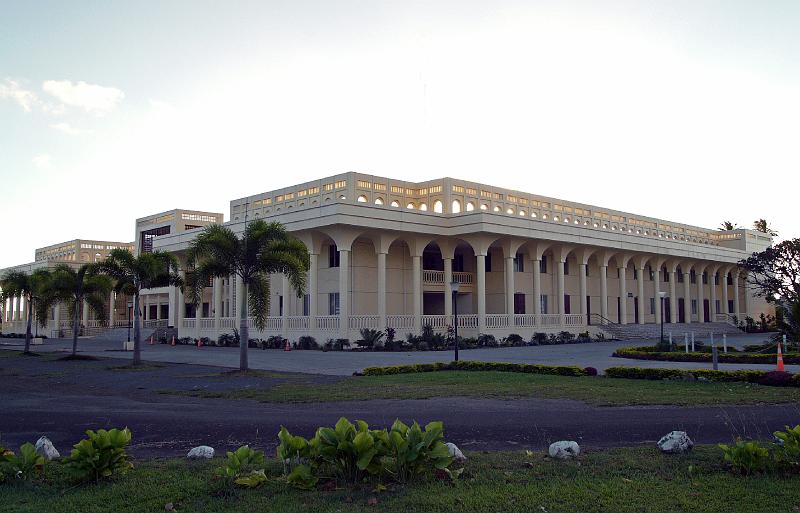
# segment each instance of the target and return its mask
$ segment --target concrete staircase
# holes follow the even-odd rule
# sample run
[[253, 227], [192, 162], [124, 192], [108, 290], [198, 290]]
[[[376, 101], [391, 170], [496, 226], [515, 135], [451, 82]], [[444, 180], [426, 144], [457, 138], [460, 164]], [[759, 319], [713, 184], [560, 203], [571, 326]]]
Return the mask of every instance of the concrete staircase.
[[[658, 339], [661, 332], [661, 326], [658, 324], [620, 324], [610, 323], [598, 327], [610, 338], [621, 340], [652, 339]], [[717, 335], [727, 334], [728, 335], [741, 334], [741, 330], [727, 323], [692, 323], [688, 324], [682, 323], [674, 324], [664, 323], [664, 334], [666, 338], [671, 331], [674, 339], [682, 339], [684, 333], [689, 333], [693, 332], [698, 336], [704, 337], [710, 333]]]

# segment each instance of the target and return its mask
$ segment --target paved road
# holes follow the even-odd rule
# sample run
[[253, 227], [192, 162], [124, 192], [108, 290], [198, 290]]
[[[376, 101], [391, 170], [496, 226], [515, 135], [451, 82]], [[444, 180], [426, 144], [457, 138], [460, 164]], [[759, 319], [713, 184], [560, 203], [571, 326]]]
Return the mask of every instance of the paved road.
[[[249, 355], [250, 367], [254, 369], [333, 375], [350, 375], [366, 367], [452, 361], [452, 352], [342, 352], [258, 350], [251, 349]], [[692, 369], [697, 368], [712, 368], [710, 363], [645, 361], [614, 358], [610, 356], [617, 348], [650, 344], [652, 340], [510, 348], [474, 349], [461, 352], [461, 359], [500, 362], [533, 363], [553, 365], [574, 365], [582, 367], [592, 366], [601, 371], [612, 366], [664, 367]], [[194, 364], [238, 368], [238, 348], [205, 347], [201, 349], [190, 346], [149, 345], [143, 344], [143, 359], [150, 361]], [[130, 353], [121, 353], [118, 342], [104, 341], [100, 338], [80, 339], [79, 346], [80, 353], [98, 356], [130, 357]], [[44, 345], [35, 347], [35, 351], [63, 351], [71, 348], [71, 341], [63, 340], [47, 340]], [[728, 338], [732, 346], [756, 343], [765, 339], [764, 335], [743, 335]], [[770, 370], [771, 366], [763, 365], [719, 364], [721, 370], [748, 369]], [[5, 343], [1, 348], [20, 348], [20, 342], [0, 339]], [[789, 372], [800, 372], [800, 366], [786, 366]]]
[[383, 400], [309, 404], [273, 404], [242, 400], [217, 400], [158, 394], [159, 389], [226, 389], [252, 386], [267, 387], [293, 379], [333, 383], [341, 377], [312, 375], [300, 376], [277, 373], [258, 377], [221, 375], [223, 368], [192, 365], [168, 365], [155, 369], [135, 371], [110, 371], [106, 367], [126, 363], [121, 360], [61, 362], [44, 358], [0, 357], [0, 433], [4, 446], [17, 446], [46, 434], [65, 455], [86, 429], [129, 426], [134, 434], [133, 453], [139, 457], [181, 455], [194, 445], [207, 444], [224, 451], [248, 443], [273, 453], [278, 429], [283, 424], [296, 433], [311, 437], [318, 425], [333, 424], [341, 416], [364, 420], [375, 426], [389, 426], [396, 418], [423, 423], [433, 420], [444, 420], [447, 438], [468, 450], [542, 449], [555, 440], [572, 439], [589, 449], [654, 443], [659, 437], [674, 429], [685, 430], [698, 443], [728, 442], [735, 436], [768, 439], [773, 431], [800, 422], [800, 405], [761, 406], [673, 407], [593, 407], [576, 401], [535, 399], [515, 400], [460, 398], [439, 398], [424, 400]]

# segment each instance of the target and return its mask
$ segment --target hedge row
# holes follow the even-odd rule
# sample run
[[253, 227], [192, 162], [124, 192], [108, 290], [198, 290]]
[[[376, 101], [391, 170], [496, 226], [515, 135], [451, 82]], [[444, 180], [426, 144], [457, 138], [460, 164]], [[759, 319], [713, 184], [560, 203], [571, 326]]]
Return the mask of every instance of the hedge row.
[[[613, 378], [659, 380], [670, 379], [680, 379], [692, 376], [696, 378], [704, 378], [710, 381], [727, 382], [743, 382], [765, 384], [773, 384], [777, 381], [786, 382], [781, 384], [800, 387], [800, 374], [792, 375], [788, 373], [751, 370], [744, 370], [724, 371], [704, 369], [676, 369], [654, 368], [624, 367], [610, 367], [605, 370], [605, 376]], [[786, 379], [774, 379], [782, 378], [776, 374], [780, 374]]]
[[[704, 352], [693, 352], [687, 353], [678, 351], [672, 352], [664, 352], [654, 351], [652, 347], [632, 347], [630, 348], [621, 348], [615, 351], [612, 356], [616, 357], [643, 360], [682, 362], [712, 362], [712, 354]], [[720, 351], [718, 355], [718, 362], [723, 363], [754, 364], [776, 364], [776, 354], [724, 353]], [[800, 364], [800, 354], [795, 353], [783, 354], [784, 364]]]
[[363, 369], [363, 376], [378, 376], [399, 374], [457, 370], [462, 371], [492, 371], [571, 376], [576, 377], [589, 375], [589, 371], [575, 366], [555, 366], [531, 364], [503, 363], [472, 361], [453, 361], [448, 363], [442, 362], [423, 364], [377, 367], [371, 367]]

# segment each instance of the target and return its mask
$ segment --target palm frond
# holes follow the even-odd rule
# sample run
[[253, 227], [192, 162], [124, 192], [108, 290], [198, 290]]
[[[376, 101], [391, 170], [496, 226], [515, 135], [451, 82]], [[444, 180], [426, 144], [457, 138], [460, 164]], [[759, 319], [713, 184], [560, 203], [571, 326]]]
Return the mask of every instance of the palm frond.
[[262, 332], [266, 325], [266, 320], [269, 314], [270, 298], [270, 288], [269, 277], [264, 275], [257, 275], [252, 278], [248, 288], [248, 302], [249, 312], [257, 329]]

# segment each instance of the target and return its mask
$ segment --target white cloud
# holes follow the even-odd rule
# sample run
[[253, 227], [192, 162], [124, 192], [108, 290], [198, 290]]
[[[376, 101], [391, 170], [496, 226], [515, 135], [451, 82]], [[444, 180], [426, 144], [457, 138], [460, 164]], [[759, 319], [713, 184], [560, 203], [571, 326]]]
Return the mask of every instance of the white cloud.
[[36, 156], [32, 160], [33, 164], [38, 168], [42, 169], [50, 167], [51, 163], [51, 158], [49, 154], [41, 154]]
[[60, 131], [69, 135], [75, 136], [90, 132], [89, 130], [78, 128], [73, 126], [66, 122], [59, 122], [61, 123], [49, 124], [50, 128]]
[[82, 108], [88, 112], [100, 115], [107, 113], [114, 109], [124, 97], [124, 93], [119, 89], [111, 87], [105, 87], [80, 81], [75, 83], [69, 80], [45, 80], [42, 85], [43, 90], [67, 105]]
[[4, 82], [0, 83], [0, 99], [10, 99], [18, 103], [26, 112], [30, 112], [32, 109], [38, 102], [37, 96], [33, 92], [23, 89], [18, 82], [10, 79], [5, 79]]

